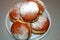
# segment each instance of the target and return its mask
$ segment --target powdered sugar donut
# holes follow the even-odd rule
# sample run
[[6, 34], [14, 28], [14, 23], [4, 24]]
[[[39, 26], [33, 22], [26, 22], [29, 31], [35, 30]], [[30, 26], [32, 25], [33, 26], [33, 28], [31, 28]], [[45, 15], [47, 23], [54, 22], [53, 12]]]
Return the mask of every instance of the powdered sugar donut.
[[45, 11], [44, 10], [45, 7], [43, 2], [39, 0], [26, 0], [27, 2], [30, 1], [36, 2], [39, 8], [39, 14], [41, 14]]
[[19, 12], [21, 4], [20, 2], [19, 4], [17, 4], [12, 8], [11, 8], [9, 13], [9, 17], [12, 22], [15, 22], [17, 20], [22, 20], [21, 16], [20, 15], [20, 10]]
[[28, 23], [20, 22], [22, 21], [17, 21], [13, 23], [11, 27], [11, 32], [14, 38], [16, 38], [18, 40], [25, 40], [29, 39], [29, 38], [31, 34], [31, 29], [29, 24]]
[[23, 4], [22, 5], [20, 9], [20, 12], [22, 17], [24, 21], [29, 22], [30, 22], [37, 18], [39, 10], [38, 6], [35, 2], [29, 1], [30, 2], [26, 2]]
[[47, 17], [43, 16], [39, 16], [38, 20], [36, 22], [32, 23], [31, 24], [32, 28], [32, 32], [37, 34], [41, 34], [46, 32], [49, 26], [49, 19]]

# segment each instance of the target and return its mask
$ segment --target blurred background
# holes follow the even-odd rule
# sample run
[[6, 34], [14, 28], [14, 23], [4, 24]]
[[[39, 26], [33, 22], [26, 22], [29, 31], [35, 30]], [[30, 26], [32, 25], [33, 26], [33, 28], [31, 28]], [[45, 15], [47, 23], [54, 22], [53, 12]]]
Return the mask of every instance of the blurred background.
[[[51, 24], [52, 22], [51, 27], [47, 35], [43, 38], [40, 40], [60, 40], [60, 0], [40, 0], [43, 1], [46, 6], [46, 8], [48, 11], [51, 17], [51, 22], [52, 20]], [[0, 0], [0, 40], [14, 40], [8, 33], [6, 30], [5, 21], [5, 20], [7, 13], [11, 7], [17, 3], [18, 3], [22, 0]]]

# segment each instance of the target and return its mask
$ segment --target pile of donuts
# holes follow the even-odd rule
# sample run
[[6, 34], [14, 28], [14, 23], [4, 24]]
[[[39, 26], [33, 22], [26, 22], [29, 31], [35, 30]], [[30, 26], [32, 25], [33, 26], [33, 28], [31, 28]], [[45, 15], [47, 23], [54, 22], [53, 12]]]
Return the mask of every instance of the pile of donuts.
[[40, 35], [38, 34], [44, 34], [48, 29], [49, 25], [49, 21], [48, 17], [46, 17], [43, 15], [42, 15], [44, 11], [44, 7], [42, 3], [38, 0], [27, 0], [23, 2], [21, 2], [19, 3], [14, 6], [12, 6], [14, 7], [10, 9], [9, 13], [9, 17], [10, 21], [14, 24], [11, 25], [11, 30], [10, 28], [11, 33], [14, 37], [15, 38], [18, 40], [25, 39], [23, 40], [28, 40], [31, 36], [32, 32], [34, 34]]

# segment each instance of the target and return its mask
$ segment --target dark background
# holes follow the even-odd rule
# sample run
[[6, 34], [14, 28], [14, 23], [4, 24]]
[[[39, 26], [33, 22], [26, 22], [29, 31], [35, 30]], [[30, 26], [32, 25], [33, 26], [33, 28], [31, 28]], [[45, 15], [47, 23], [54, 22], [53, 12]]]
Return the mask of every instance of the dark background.
[[[51, 17], [51, 21], [53, 21], [51, 23], [51, 27], [48, 33], [42, 40], [60, 40], [60, 0], [42, 0], [46, 6], [47, 9]], [[0, 40], [14, 40], [8, 33], [6, 30], [5, 22], [5, 18], [7, 13], [12, 6], [17, 3], [21, 1], [22, 0], [0, 0]]]

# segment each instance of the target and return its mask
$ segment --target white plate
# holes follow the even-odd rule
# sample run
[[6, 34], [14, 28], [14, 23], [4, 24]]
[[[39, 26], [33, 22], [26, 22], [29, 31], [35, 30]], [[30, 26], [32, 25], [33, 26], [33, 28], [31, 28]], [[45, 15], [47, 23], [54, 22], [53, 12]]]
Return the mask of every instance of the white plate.
[[[48, 18], [50, 22], [50, 24], [48, 30], [43, 34], [39, 34], [39, 35], [31, 33], [33, 34], [31, 36], [30, 39], [31, 40], [31, 39], [38, 40], [44, 37], [48, 32], [50, 28], [51, 24], [51, 19], [49, 14], [47, 10], [46, 11], [46, 7], [43, 13], [44, 16], [48, 17]], [[9, 13], [8, 11], [6, 18], [6, 26], [8, 33], [12, 36], [11, 32], [10, 31], [12, 23], [9, 19]], [[42, 0], [41, 2], [43, 3]]]

